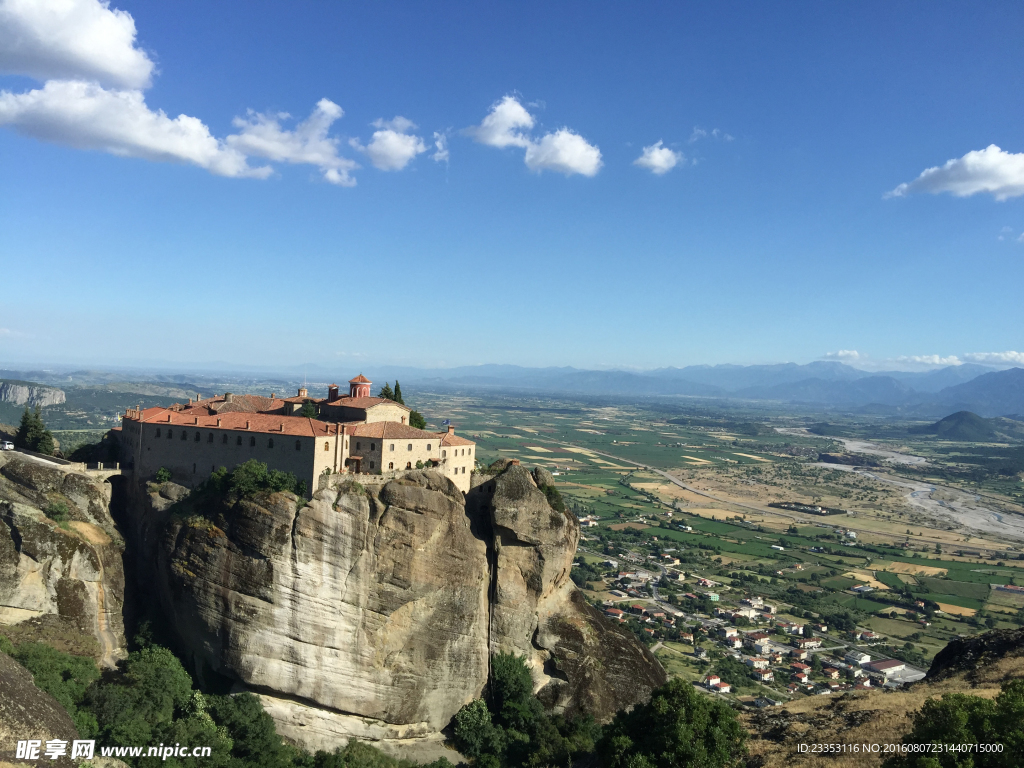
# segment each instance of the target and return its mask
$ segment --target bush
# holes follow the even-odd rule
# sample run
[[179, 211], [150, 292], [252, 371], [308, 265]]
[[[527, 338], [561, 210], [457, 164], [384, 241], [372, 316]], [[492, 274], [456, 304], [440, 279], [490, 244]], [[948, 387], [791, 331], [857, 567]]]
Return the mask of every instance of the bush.
[[47, 504], [43, 511], [50, 519], [56, 522], [64, 522], [68, 520], [70, 511], [67, 505], [63, 502], [58, 501]]
[[426, 429], [427, 425], [426, 421], [422, 414], [416, 410], [412, 410], [409, 415], [409, 425], [417, 429]]
[[913, 729], [903, 740], [904, 744], [935, 744], [948, 745], [971, 744], [999, 744], [1003, 746], [1003, 752], [988, 752], [938, 751], [927, 754], [909, 754], [893, 756], [884, 764], [885, 768], [1013, 768], [1024, 765], [1024, 680], [1014, 680], [1004, 685], [1000, 694], [994, 701], [965, 694], [944, 694], [941, 699], [927, 701], [916, 716]]
[[89, 738], [96, 733], [96, 719], [87, 709], [81, 709], [88, 687], [99, 677], [99, 670], [91, 658], [74, 656], [56, 650], [42, 643], [27, 642], [19, 645], [11, 654], [14, 658], [31, 672], [36, 686], [51, 695], [67, 710], [83, 738]]
[[162, 484], [170, 481], [172, 477], [172, 473], [165, 467], [160, 467], [155, 474], [155, 482]]

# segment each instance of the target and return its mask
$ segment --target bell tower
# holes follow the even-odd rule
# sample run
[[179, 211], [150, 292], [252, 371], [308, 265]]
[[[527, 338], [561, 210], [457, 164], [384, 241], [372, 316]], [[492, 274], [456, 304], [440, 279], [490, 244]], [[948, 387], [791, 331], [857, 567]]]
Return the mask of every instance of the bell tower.
[[371, 388], [372, 382], [361, 374], [349, 381], [350, 387], [349, 398], [371, 397]]

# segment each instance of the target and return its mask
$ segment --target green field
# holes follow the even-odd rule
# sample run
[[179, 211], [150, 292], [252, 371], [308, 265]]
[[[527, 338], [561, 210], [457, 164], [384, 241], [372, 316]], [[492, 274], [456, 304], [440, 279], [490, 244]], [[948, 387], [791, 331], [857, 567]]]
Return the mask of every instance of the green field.
[[988, 598], [990, 589], [988, 585], [974, 582], [965, 582], [927, 577], [919, 577], [918, 581], [921, 587], [921, 591], [926, 592], [970, 598], [983, 601]]

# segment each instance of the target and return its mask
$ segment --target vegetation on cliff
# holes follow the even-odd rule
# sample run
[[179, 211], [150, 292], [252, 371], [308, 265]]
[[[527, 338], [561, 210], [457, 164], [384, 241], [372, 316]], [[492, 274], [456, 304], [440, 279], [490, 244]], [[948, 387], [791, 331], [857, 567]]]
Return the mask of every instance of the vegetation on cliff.
[[[266, 463], [251, 459], [229, 471], [224, 466], [217, 469], [201, 484], [179, 503], [178, 512], [214, 519], [219, 511], [229, 508], [239, 501], [277, 492], [290, 492], [302, 498], [307, 492], [306, 483], [296, 478], [294, 474], [270, 469]], [[155, 476], [156, 482], [167, 482], [170, 474], [162, 467]]]
[[[144, 633], [136, 638], [140, 645], [115, 672], [102, 677], [92, 659], [63, 653], [43, 644], [31, 642], [15, 645], [0, 635], [0, 652], [7, 653], [29, 670], [37, 687], [54, 697], [70, 714], [80, 736], [104, 746], [154, 745], [159, 743], [210, 746], [213, 754], [206, 758], [120, 757], [134, 768], [155, 768], [161, 764], [173, 768], [329, 768], [412, 768], [413, 763], [392, 759], [368, 745], [352, 742], [331, 752], [308, 753], [283, 742], [257, 697], [247, 693], [235, 696], [204, 694], [194, 688], [193, 680], [176, 656], [167, 648], [150, 643]], [[451, 768], [447, 760], [431, 763], [429, 768]]]
[[36, 406], [33, 411], [26, 407], [22, 415], [19, 427], [14, 439], [14, 443], [17, 447], [47, 455], [54, 453], [55, 443], [52, 433], [47, 429], [42, 419], [40, 406]]

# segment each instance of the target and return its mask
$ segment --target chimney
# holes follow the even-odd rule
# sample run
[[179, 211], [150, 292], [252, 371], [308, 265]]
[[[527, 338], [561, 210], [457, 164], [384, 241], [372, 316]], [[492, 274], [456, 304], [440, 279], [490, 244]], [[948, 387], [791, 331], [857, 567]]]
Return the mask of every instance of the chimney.
[[339, 399], [339, 388], [337, 384], [330, 384], [328, 392], [328, 402], [334, 402]]
[[307, 388], [303, 387], [298, 389], [298, 397], [306, 397], [308, 396], [308, 392]]
[[225, 403], [229, 403], [233, 402], [233, 397], [234, 397], [233, 393], [229, 392], [226, 392], [224, 396]]
[[198, 417], [194, 417], [194, 424], [197, 425], [198, 425]]
[[453, 435], [455, 433], [455, 429], [453, 425], [449, 425], [447, 429], [449, 435]]
[[248, 420], [247, 419], [245, 429], [248, 430], [250, 429], [250, 421]]
[[221, 421], [222, 421], [219, 417], [217, 420], [217, 427], [221, 427]]
[[272, 399], [276, 399], [275, 393], [273, 391], [270, 395], [271, 400]]

